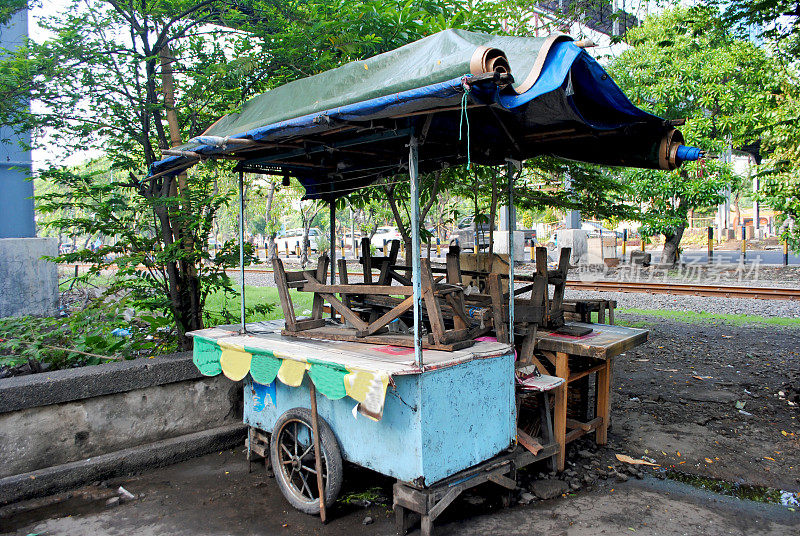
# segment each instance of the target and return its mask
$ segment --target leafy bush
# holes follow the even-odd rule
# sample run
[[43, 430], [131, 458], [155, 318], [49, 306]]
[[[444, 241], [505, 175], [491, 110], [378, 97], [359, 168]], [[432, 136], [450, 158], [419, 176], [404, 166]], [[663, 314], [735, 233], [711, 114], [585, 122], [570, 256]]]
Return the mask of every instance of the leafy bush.
[[[169, 317], [144, 315], [131, 319], [125, 301], [108, 304], [98, 300], [89, 307], [64, 318], [16, 317], [0, 319], [0, 368], [6, 369], [28, 364], [31, 372], [59, 369], [98, 364], [107, 361], [151, 356], [174, 351], [177, 347], [174, 327]], [[117, 334], [113, 333], [115, 329], [123, 330]]]

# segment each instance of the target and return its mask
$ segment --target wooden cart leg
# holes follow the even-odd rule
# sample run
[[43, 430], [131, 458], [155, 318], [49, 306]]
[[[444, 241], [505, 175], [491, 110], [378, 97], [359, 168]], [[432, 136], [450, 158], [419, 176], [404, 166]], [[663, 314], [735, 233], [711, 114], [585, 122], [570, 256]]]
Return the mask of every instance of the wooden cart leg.
[[395, 513], [395, 519], [396, 529], [398, 536], [405, 536], [407, 532], [408, 528], [408, 521], [409, 517], [407, 509], [399, 505], [394, 505]]
[[555, 390], [554, 428], [555, 439], [559, 446], [559, 450], [556, 467], [558, 471], [563, 471], [565, 467], [566, 443], [567, 398], [567, 394], [569, 374], [568, 354], [561, 352], [556, 352], [556, 376], [563, 378], [565, 382]]
[[597, 373], [597, 395], [596, 416], [602, 418], [602, 422], [596, 430], [596, 441], [598, 445], [605, 445], [607, 442], [607, 434], [610, 416], [610, 377], [611, 361], [609, 358]]
[[433, 536], [434, 532], [433, 524], [433, 520], [430, 515], [422, 515], [421, 521], [420, 532], [421, 536]]

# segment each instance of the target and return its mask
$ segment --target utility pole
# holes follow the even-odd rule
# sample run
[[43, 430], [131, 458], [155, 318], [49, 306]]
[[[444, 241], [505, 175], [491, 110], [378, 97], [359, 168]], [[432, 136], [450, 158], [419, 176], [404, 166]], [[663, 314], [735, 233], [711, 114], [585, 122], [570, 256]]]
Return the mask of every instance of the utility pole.
[[[0, 317], [30, 315], [54, 315], [58, 304], [58, 277], [56, 264], [43, 260], [42, 256], [54, 256], [58, 254], [58, 240], [54, 238], [36, 238], [36, 230], [34, 209], [31, 153], [29, 149], [32, 140], [30, 132], [16, 133], [10, 127], [0, 126], [0, 145], [0, 229], [0, 279], [3, 289], [0, 293]], [[13, 15], [5, 26], [0, 27], [0, 49], [14, 50], [25, 45], [28, 32], [28, 11], [27, 6]], [[28, 109], [30, 104], [26, 98], [17, 104]]]

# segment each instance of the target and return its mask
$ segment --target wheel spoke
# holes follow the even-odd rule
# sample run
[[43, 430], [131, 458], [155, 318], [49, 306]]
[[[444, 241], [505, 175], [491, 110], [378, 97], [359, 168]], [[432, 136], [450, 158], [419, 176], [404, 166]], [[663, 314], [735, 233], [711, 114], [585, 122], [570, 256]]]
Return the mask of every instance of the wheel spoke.
[[298, 452], [298, 444], [299, 442], [297, 432], [297, 422], [295, 422], [294, 425], [294, 455], [297, 456]]
[[308, 453], [313, 449], [313, 444], [311, 444], [299, 457], [302, 461]]
[[281, 445], [282, 451], [283, 449], [290, 458], [292, 455], [288, 448], [282, 443], [281, 443], [280, 447]]
[[313, 495], [305, 477], [300, 470], [299, 472], [298, 470], [298, 475], [299, 475], [302, 482], [301, 494], [302, 494], [304, 490], [308, 490], [308, 497], [313, 499]]
[[317, 471], [314, 469], [310, 467], [303, 465], [301, 465], [300, 469], [303, 470], [304, 470], [315, 475], [317, 474]]

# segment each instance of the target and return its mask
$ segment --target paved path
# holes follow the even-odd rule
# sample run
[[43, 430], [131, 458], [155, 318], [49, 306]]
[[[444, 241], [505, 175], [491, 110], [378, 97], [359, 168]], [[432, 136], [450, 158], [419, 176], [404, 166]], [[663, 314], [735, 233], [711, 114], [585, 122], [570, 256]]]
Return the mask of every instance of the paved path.
[[[317, 518], [294, 511], [280, 494], [274, 480], [266, 476], [262, 465], [249, 474], [243, 452], [237, 450], [213, 454], [130, 478], [109, 482], [110, 487], [121, 485], [142, 498], [107, 509], [103, 501], [83, 506], [68, 502], [15, 519], [0, 520], [0, 529], [16, 535], [171, 536], [226, 536], [323, 534], [329, 536], [392, 535], [394, 531], [391, 504], [366, 507], [338, 503], [330, 513], [331, 521], [323, 528]], [[593, 491], [580, 492], [567, 497], [504, 509], [475, 506], [459, 499], [436, 526], [438, 535], [586, 535], [607, 534], [682, 535], [780, 535], [799, 534], [800, 516], [783, 507], [743, 501], [703, 492], [691, 487], [651, 478], [623, 483], [606, 481]], [[389, 490], [392, 481], [379, 475], [348, 466], [345, 492], [363, 491], [376, 485]], [[498, 490], [489, 484], [479, 488], [491, 500]], [[373, 524], [362, 524], [367, 515], [375, 520]]]

